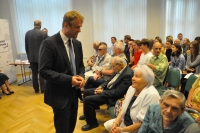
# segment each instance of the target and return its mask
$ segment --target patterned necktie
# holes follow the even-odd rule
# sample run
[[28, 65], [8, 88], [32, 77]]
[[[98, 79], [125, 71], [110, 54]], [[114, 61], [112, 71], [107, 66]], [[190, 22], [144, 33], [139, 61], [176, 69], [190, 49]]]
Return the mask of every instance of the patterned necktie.
[[68, 42], [69, 53], [70, 57], [71, 63], [73, 74], [74, 75], [76, 75], [76, 71], [75, 58], [73, 52], [72, 46], [71, 43], [71, 39], [69, 39]]

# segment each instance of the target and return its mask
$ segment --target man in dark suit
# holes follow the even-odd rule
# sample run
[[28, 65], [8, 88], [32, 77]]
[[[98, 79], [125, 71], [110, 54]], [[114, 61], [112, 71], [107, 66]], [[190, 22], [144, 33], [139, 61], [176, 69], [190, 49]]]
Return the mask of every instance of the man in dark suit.
[[82, 25], [84, 17], [76, 11], [71, 11], [64, 14], [63, 20], [62, 30], [56, 34], [44, 40], [40, 48], [39, 55], [40, 58], [39, 63], [39, 68], [40, 76], [46, 80], [46, 87], [44, 95], [44, 102], [52, 107], [54, 114], [54, 122], [56, 133], [73, 133], [76, 123], [78, 104], [78, 96], [81, 92], [80, 90], [84, 85], [85, 81], [84, 80], [84, 70], [82, 46], [81, 42], [76, 39], [78, 34], [81, 30]]
[[[27, 57], [30, 63], [30, 65], [32, 72], [32, 77], [33, 87], [35, 91], [35, 93], [39, 93], [38, 73], [38, 62], [39, 50], [41, 43], [47, 36], [45, 33], [40, 30], [41, 28], [41, 21], [39, 20], [35, 20], [34, 23], [34, 29], [28, 31], [25, 36], [25, 48], [27, 55]], [[41, 77], [39, 78], [40, 86], [41, 93], [43, 93], [45, 88], [45, 82]]]
[[130, 63], [130, 55], [128, 43], [131, 39], [131, 36], [129, 35], [125, 35], [124, 37], [124, 41], [125, 45], [124, 54], [125, 54], [127, 59], [128, 59], [128, 63]]
[[98, 127], [98, 122], [97, 122], [95, 109], [104, 104], [108, 104], [108, 107], [110, 107], [114, 106], [117, 100], [124, 97], [124, 95], [131, 84], [131, 80], [133, 75], [133, 71], [131, 69], [127, 64], [127, 61], [123, 58], [117, 56], [112, 58], [111, 65], [112, 66], [115, 73], [111, 76], [110, 80], [107, 81], [102, 84], [97, 88], [88, 89], [84, 91], [84, 97], [85, 95], [84, 102], [84, 116], [80, 116], [79, 119], [82, 120], [86, 119], [87, 124], [82, 127], [82, 130], [85, 131], [90, 130], [96, 127]]

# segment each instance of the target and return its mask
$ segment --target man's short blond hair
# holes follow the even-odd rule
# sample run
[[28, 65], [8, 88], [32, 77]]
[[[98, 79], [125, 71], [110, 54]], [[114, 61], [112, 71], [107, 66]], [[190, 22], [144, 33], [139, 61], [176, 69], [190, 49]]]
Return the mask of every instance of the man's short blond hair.
[[72, 25], [72, 21], [78, 18], [83, 22], [84, 18], [79, 12], [72, 10], [74, 11], [70, 11], [65, 13], [63, 18], [63, 22], [62, 26], [64, 26], [64, 24], [66, 21], [69, 25], [70, 27]]

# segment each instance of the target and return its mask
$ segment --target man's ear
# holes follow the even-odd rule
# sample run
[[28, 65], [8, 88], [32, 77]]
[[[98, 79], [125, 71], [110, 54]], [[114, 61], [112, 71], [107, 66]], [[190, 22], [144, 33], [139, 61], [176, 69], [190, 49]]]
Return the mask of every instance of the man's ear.
[[66, 22], [64, 22], [64, 27], [69, 28], [70, 27], [68, 23]]
[[184, 107], [181, 111], [181, 115], [185, 110], [186, 108]]

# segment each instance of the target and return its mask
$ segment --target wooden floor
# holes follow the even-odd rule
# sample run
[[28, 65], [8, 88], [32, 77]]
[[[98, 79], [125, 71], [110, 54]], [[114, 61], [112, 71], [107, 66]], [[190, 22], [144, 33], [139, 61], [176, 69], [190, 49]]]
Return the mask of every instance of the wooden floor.
[[[52, 109], [48, 105], [44, 104], [44, 95], [42, 94], [35, 94], [32, 85], [31, 81], [29, 82], [24, 84], [20, 86], [19, 86], [15, 83], [11, 85], [12, 88], [15, 93], [13, 95], [7, 96], [3, 96], [1, 91], [0, 94], [1, 97], [0, 102], [0, 133], [54, 133], [55, 131], [53, 121], [53, 116]], [[101, 110], [97, 110], [97, 118], [100, 126], [94, 129], [89, 131], [85, 131], [85, 133], [107, 133], [106, 129], [104, 128], [103, 123], [108, 120], [111, 119], [108, 113], [105, 117], [104, 117], [106, 106], [101, 106]], [[85, 121], [81, 121], [77, 119], [76, 127], [74, 133], [82, 133], [81, 127], [87, 123]], [[78, 117], [82, 115], [83, 104], [79, 102]]]

